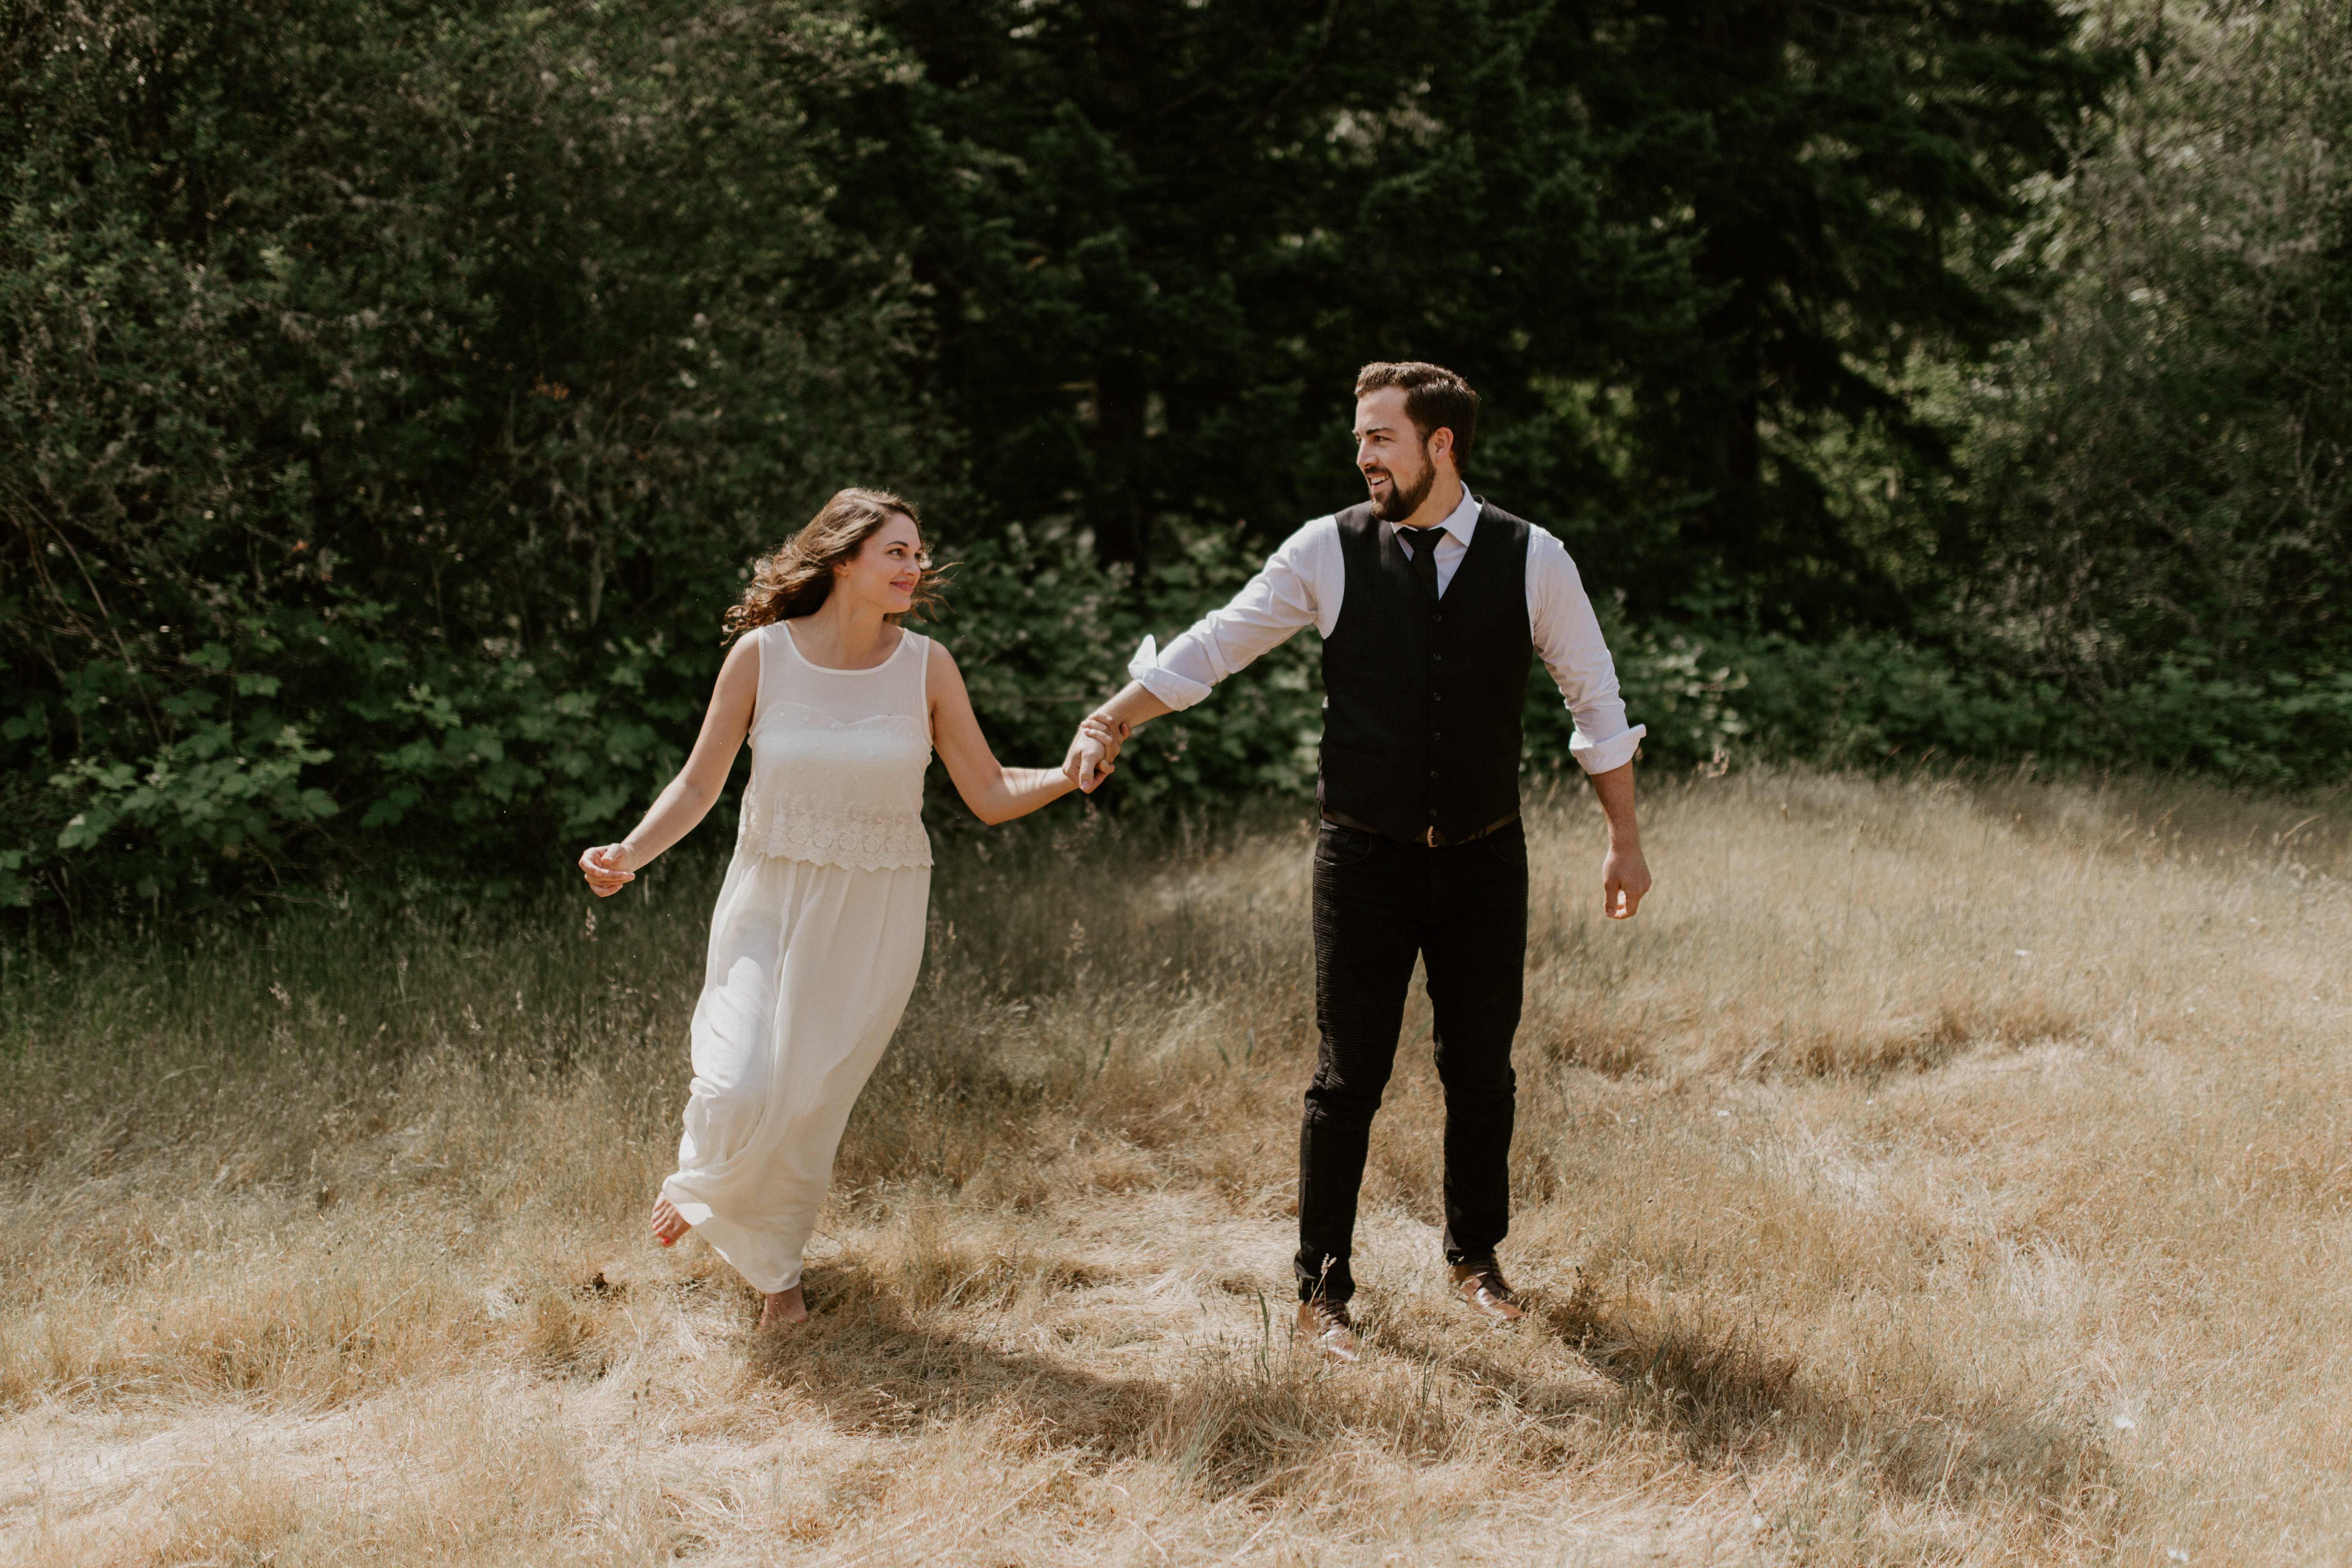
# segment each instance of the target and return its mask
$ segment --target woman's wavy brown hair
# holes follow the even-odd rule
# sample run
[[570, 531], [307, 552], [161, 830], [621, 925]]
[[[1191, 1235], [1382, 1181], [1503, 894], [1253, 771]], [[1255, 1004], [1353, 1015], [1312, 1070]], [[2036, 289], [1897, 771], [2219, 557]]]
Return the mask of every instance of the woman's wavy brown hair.
[[[837, 491], [812, 520], [774, 552], [757, 560], [742, 599], [726, 612], [725, 623], [731, 635], [813, 613], [825, 602], [834, 585], [834, 567], [855, 559], [864, 544], [894, 515], [902, 515], [921, 530], [921, 520], [914, 505], [892, 492], [853, 487]], [[918, 557], [921, 574], [914, 592], [914, 609], [928, 612], [938, 606], [937, 574], [925, 553]], [[896, 624], [900, 617], [893, 614], [885, 618]]]

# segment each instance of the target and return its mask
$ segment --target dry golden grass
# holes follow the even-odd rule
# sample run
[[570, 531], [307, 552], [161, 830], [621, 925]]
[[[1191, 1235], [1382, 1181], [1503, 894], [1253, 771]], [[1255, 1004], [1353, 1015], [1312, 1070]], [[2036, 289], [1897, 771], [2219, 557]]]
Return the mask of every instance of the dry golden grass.
[[1373, 1352], [1351, 1370], [1310, 1365], [1285, 1340], [1296, 1108], [1311, 1057], [1302, 828], [1288, 824], [1212, 843], [1124, 837], [1098, 822], [962, 840], [942, 858], [929, 966], [907, 1026], [854, 1120], [810, 1274], [811, 1325], [755, 1342], [753, 1297], [696, 1243], [665, 1255], [642, 1239], [645, 1209], [673, 1148], [709, 869], [670, 870], [589, 918], [583, 900], [504, 927], [317, 920], [172, 953], [122, 947], [50, 964], [13, 952], [0, 992], [0, 1560], [45, 1564], [708, 1563], [2137, 1563], [2340, 1562], [2352, 1545], [2344, 1454], [2352, 1392], [2346, 811], [2211, 794], [1753, 775], [1654, 789], [1646, 808], [1658, 893], [1630, 927], [1597, 918], [1597, 817], [1572, 794], [1536, 812], [1537, 910], [1509, 1269], [1539, 1308], [1518, 1332], [1484, 1331], [1441, 1291], [1435, 1246], [1438, 1110], [1418, 998], [1369, 1172], [1359, 1274]]

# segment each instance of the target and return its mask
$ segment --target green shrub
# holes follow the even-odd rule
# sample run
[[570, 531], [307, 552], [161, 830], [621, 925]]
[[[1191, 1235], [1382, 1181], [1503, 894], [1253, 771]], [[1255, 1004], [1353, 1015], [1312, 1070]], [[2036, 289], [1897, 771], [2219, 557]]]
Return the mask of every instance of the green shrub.
[[1908, 765], [1933, 758], [2038, 762], [2060, 768], [2106, 766], [2211, 773], [2258, 784], [2305, 787], [2341, 782], [2352, 762], [2352, 671], [2316, 661], [2251, 679], [2231, 673], [2209, 654], [2189, 647], [2168, 657], [2098, 705], [2057, 680], [2018, 670], [1993, 652], [1970, 660], [1951, 647], [1881, 634], [1849, 634], [1817, 642], [1719, 627], [1622, 638], [1619, 663], [1632, 716], [1652, 725], [1643, 753], [1653, 763], [1681, 767], [1782, 760], [1840, 767]]

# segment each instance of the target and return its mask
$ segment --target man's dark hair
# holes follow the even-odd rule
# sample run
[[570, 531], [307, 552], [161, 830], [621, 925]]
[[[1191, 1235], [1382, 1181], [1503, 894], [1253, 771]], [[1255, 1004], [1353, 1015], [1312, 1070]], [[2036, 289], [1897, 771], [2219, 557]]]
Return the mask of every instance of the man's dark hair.
[[1372, 391], [1389, 387], [1400, 388], [1405, 393], [1406, 413], [1425, 447], [1434, 430], [1444, 427], [1453, 433], [1452, 455], [1458, 472], [1465, 471], [1474, 445], [1479, 396], [1462, 377], [1441, 366], [1421, 362], [1377, 362], [1362, 366], [1355, 383], [1355, 395], [1360, 399]]

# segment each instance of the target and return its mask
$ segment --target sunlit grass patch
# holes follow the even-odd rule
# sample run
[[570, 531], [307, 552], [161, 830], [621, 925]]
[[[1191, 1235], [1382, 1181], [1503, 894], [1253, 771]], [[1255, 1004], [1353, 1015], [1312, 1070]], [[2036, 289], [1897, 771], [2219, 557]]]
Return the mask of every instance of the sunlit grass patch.
[[699, 1244], [654, 1249], [643, 1214], [672, 1157], [712, 867], [667, 864], [595, 918], [575, 899], [516, 918], [329, 919], [10, 958], [0, 1066], [0, 1557], [36, 1563], [768, 1561], [1536, 1561], [2083, 1562], [2161, 1558], [2280, 1563], [2347, 1534], [2313, 1455], [2345, 1438], [2352, 1149], [2346, 1133], [2345, 822], [2223, 794], [1738, 775], [1651, 790], [1646, 821], [1659, 891], [1631, 926], [1599, 918], [1597, 816], [1572, 789], [1532, 814], [1536, 889], [1507, 1271], [1535, 1310], [1521, 1331], [1492, 1331], [1448, 1297], [1437, 1258], [1442, 1111], [1418, 991], [1367, 1171], [1359, 1262], [1367, 1359], [1327, 1367], [1288, 1337], [1297, 1108], [1313, 1055], [1305, 837], [1288, 817], [1189, 838], [1111, 821], [943, 839], [927, 966], [905, 1026], [855, 1114], [807, 1270], [811, 1323], [755, 1340], [756, 1296]]

